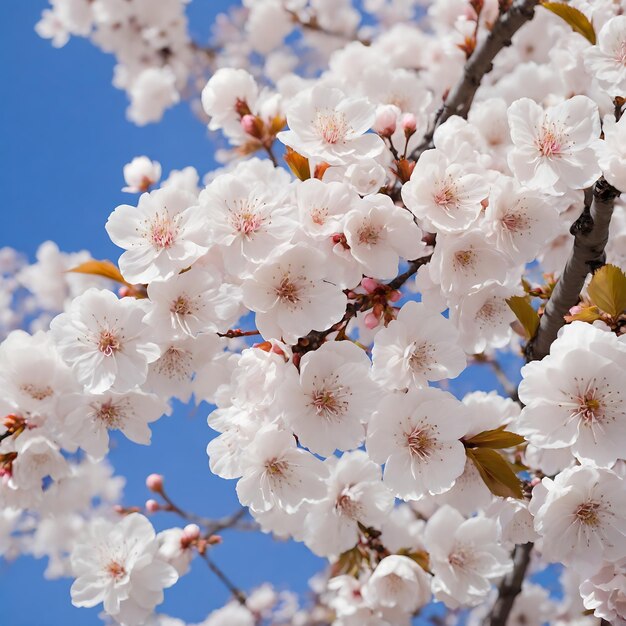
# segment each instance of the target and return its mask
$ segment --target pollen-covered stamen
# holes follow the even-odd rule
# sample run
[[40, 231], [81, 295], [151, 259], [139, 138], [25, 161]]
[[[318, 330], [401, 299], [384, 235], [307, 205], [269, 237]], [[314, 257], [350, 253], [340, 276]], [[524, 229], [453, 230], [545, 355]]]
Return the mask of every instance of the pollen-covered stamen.
[[329, 109], [325, 109], [316, 111], [316, 116], [313, 122], [313, 126], [318, 135], [327, 143], [332, 144], [343, 143], [350, 127], [346, 119], [345, 114]]
[[115, 560], [111, 560], [105, 567], [106, 572], [114, 581], [118, 581], [124, 577], [127, 573], [125, 568], [122, 564]]
[[597, 390], [592, 388], [577, 398], [578, 406], [575, 415], [581, 418], [585, 422], [590, 423], [602, 418], [603, 414], [602, 408], [603, 410], [602, 404], [597, 396]]
[[418, 426], [409, 433], [406, 433], [406, 444], [412, 456], [418, 457], [421, 459], [427, 459], [430, 455], [434, 447], [434, 443], [430, 429]]
[[180, 295], [172, 302], [170, 308], [170, 312], [177, 315], [184, 316], [190, 314], [192, 311], [192, 307], [190, 302], [188, 298], [184, 295]]
[[324, 225], [328, 217], [328, 208], [322, 207], [318, 207], [311, 209], [310, 214], [311, 219], [313, 223], [319, 226]]
[[349, 492], [349, 488], [345, 488], [337, 498], [334, 509], [343, 515], [352, 519], [357, 519], [361, 517], [363, 512], [363, 506], [352, 498]]
[[439, 181], [439, 185], [433, 196], [434, 203], [441, 207], [446, 212], [457, 207], [458, 202], [456, 186], [450, 178], [448, 178], [442, 181]]
[[278, 458], [274, 458], [266, 462], [265, 468], [268, 475], [275, 477], [285, 476], [289, 469], [289, 464], [285, 461]]
[[366, 245], [376, 245], [380, 241], [382, 228], [375, 225], [370, 222], [365, 222], [357, 232], [359, 243]]
[[233, 229], [246, 237], [249, 237], [260, 229], [265, 224], [265, 219], [259, 210], [262, 203], [256, 200], [252, 201], [245, 199], [240, 199], [233, 202], [229, 209], [229, 220]]
[[454, 567], [460, 569], [468, 569], [473, 559], [473, 552], [468, 546], [458, 546], [448, 555], [448, 562]]
[[192, 355], [188, 352], [175, 346], [170, 346], [153, 365], [155, 372], [170, 379], [175, 379], [183, 382], [191, 378], [193, 371], [193, 362]]
[[462, 250], [455, 253], [453, 259], [454, 264], [457, 269], [466, 268], [472, 265], [474, 258], [474, 254], [472, 250]]
[[295, 304], [300, 301], [300, 296], [299, 294], [300, 290], [298, 285], [293, 281], [289, 275], [284, 275], [275, 289], [275, 293], [282, 302], [286, 303]]
[[177, 229], [175, 224], [168, 214], [166, 213], [162, 215], [158, 214], [150, 221], [148, 236], [153, 246], [158, 249], [166, 249], [171, 247], [175, 242], [177, 234]]
[[588, 501], [579, 505], [575, 511], [575, 515], [579, 522], [587, 526], [596, 527], [600, 522], [599, 511], [600, 507], [600, 503], [592, 501]]
[[513, 232], [517, 232], [527, 230], [529, 225], [529, 220], [523, 215], [519, 213], [512, 212], [508, 213], [501, 218], [501, 223], [504, 228], [508, 231]]
[[111, 330], [101, 330], [98, 340], [98, 350], [106, 356], [112, 356], [121, 349], [121, 345], [117, 336]]
[[540, 135], [537, 141], [537, 147], [542, 156], [550, 158], [551, 157], [560, 156], [564, 143], [563, 131], [552, 122], [546, 122], [541, 129]]
[[40, 401], [45, 399], [53, 395], [54, 391], [50, 386], [39, 386], [31, 384], [24, 384], [20, 386], [20, 390], [34, 399]]
[[350, 395], [349, 390], [338, 384], [337, 380], [332, 381], [324, 381], [324, 383], [314, 389], [310, 395], [310, 405], [315, 411], [318, 416], [328, 419], [338, 418], [345, 414], [349, 406], [345, 396]]
[[408, 365], [411, 370], [417, 373], [428, 371], [433, 358], [434, 349], [431, 343], [425, 341], [420, 343], [414, 342], [408, 347]]
[[120, 407], [113, 403], [113, 401], [109, 400], [96, 408], [96, 418], [106, 424], [107, 428], [117, 428], [120, 424], [122, 420], [122, 414], [120, 410]]

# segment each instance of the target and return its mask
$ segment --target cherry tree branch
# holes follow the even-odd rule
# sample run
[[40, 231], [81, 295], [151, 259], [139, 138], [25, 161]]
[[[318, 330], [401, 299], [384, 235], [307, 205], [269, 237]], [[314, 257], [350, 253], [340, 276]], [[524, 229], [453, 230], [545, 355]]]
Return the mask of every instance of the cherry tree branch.
[[246, 606], [246, 602], [247, 598], [245, 593], [234, 584], [226, 575], [214, 562], [208, 555], [206, 552], [201, 554], [201, 558], [206, 562], [209, 568], [227, 588], [236, 599], [242, 606]]
[[411, 156], [415, 159], [425, 150], [431, 147], [435, 130], [453, 115], [459, 115], [465, 118], [469, 111], [476, 92], [481, 83], [484, 76], [492, 70], [495, 57], [504, 48], [511, 45], [511, 40], [514, 34], [527, 22], [533, 18], [535, 8], [540, 0], [517, 0], [506, 12], [502, 12], [499, 18], [486, 38], [474, 51], [465, 66], [462, 78], [450, 92], [436, 116], [432, 127], [426, 134], [422, 142], [416, 149]]
[[528, 361], [541, 359], [548, 354], [552, 343], [556, 338], [558, 332], [565, 322], [564, 317], [579, 301], [579, 297], [588, 274], [595, 271], [605, 263], [605, 247], [608, 240], [609, 227], [614, 207], [614, 203], [620, 192], [608, 183], [604, 178], [600, 178], [595, 184], [591, 193], [591, 201], [587, 203], [583, 212], [570, 229], [575, 238], [573, 247], [563, 272], [555, 286], [547, 303], [536, 334], [526, 347], [526, 356]]
[[491, 612], [483, 621], [483, 626], [506, 626], [507, 621], [515, 599], [521, 591], [523, 582], [530, 562], [533, 547], [533, 543], [527, 543], [516, 546], [513, 555], [513, 569], [502, 581], [498, 590], [498, 597], [494, 606]]

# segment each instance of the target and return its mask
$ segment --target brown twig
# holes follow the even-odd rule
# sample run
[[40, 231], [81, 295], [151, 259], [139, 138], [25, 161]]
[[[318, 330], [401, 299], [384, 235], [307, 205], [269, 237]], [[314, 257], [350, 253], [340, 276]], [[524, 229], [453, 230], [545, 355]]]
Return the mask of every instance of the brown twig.
[[527, 22], [533, 18], [535, 8], [540, 0], [518, 0], [507, 11], [502, 13], [487, 37], [476, 48], [465, 65], [462, 78], [450, 92], [438, 112], [432, 126], [421, 143], [410, 156], [416, 160], [422, 152], [431, 147], [435, 130], [453, 115], [467, 116], [477, 90], [481, 83], [484, 76], [492, 70], [494, 59], [503, 48], [510, 46], [513, 35]]
[[591, 194], [591, 201], [587, 202], [582, 214], [571, 227], [570, 231], [574, 236], [574, 245], [562, 274], [556, 284], [547, 303], [536, 334], [526, 347], [526, 356], [528, 361], [541, 359], [549, 353], [550, 347], [560, 329], [565, 323], [564, 317], [572, 307], [578, 304], [580, 294], [588, 274], [595, 271], [605, 263], [605, 247], [608, 240], [609, 228], [615, 201], [620, 192], [608, 183], [604, 178], [600, 178], [594, 186]]
[[247, 597], [245, 593], [234, 584], [226, 575], [214, 562], [205, 551], [200, 555], [207, 564], [209, 568], [227, 588], [242, 606], [246, 606]]

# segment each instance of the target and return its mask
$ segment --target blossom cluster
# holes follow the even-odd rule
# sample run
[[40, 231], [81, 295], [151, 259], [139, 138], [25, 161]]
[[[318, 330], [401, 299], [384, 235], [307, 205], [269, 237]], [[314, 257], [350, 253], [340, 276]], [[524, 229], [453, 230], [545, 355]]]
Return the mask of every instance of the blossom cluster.
[[[174, 400], [211, 406], [207, 450], [210, 472], [235, 483], [236, 494], [260, 531], [302, 543], [329, 565], [312, 583], [315, 599], [308, 606], [265, 585], [248, 594], [232, 588], [234, 600], [210, 615], [203, 626], [272, 624], [354, 626], [403, 626], [436, 600], [474, 624], [486, 620], [525, 549], [533, 574], [556, 562], [564, 565], [560, 602], [528, 577], [509, 612], [508, 623], [594, 624], [597, 619], [626, 623], [626, 276], [626, 203], [615, 199], [606, 253], [612, 279], [580, 288], [548, 356], [522, 366], [520, 386], [504, 384], [506, 395], [472, 388], [471, 371], [490, 364], [502, 378], [504, 365], [520, 366], [523, 344], [534, 338], [528, 324], [557, 292], [581, 222], [588, 224], [595, 184], [626, 190], [625, 71], [626, 7], [609, 0], [570, 3], [591, 26], [596, 43], [541, 6], [485, 73], [468, 114], [440, 117], [474, 52], [519, 6], [501, 1], [433, 0], [418, 21], [414, 2], [366, 1], [376, 25], [358, 26], [362, 15], [348, 2], [258, 0], [220, 19], [219, 66], [200, 91], [204, 117], [231, 147], [219, 155], [225, 166], [201, 176], [192, 166], [162, 178], [162, 165], [141, 155], [124, 167], [125, 192], [139, 195], [114, 209], [105, 224], [109, 238], [123, 251], [116, 265], [91, 260], [87, 252], [65, 255], [49, 241], [32, 266], [10, 249], [2, 250], [0, 376], [0, 546], [9, 557], [22, 551], [49, 558], [51, 575], [70, 575], [75, 606], [97, 606], [122, 626], [183, 624], [152, 612], [197, 556], [209, 560], [225, 524], [194, 524], [157, 532], [146, 516], [161, 510], [181, 513], [154, 474], [146, 484], [158, 496], [141, 507], [121, 507], [121, 483], [106, 463], [112, 430], [144, 446]], [[116, 83], [131, 95], [130, 117], [139, 123], [153, 121], [185, 92], [197, 51], [187, 37], [181, 1], [163, 2], [156, 11], [141, 3], [55, 1], [37, 30], [62, 45], [68, 33], [88, 36], [119, 59]], [[326, 71], [306, 74], [296, 53], [306, 44]], [[300, 27], [302, 39], [289, 38]]]

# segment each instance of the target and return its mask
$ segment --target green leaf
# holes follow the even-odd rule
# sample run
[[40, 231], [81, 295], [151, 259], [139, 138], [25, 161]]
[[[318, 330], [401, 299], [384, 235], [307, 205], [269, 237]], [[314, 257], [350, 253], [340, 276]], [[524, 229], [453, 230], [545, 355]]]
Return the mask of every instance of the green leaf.
[[492, 449], [488, 448], [466, 448], [466, 454], [468, 458], [472, 460], [485, 484], [494, 495], [502, 497], [509, 497], [520, 499], [523, 497], [521, 481], [517, 477], [510, 464], [499, 453]]
[[522, 445], [525, 441], [524, 437], [508, 431], [505, 431], [506, 425], [503, 425], [496, 429], [484, 431], [464, 441], [466, 447], [501, 449]]
[[92, 259], [81, 264], [67, 271], [70, 272], [102, 276], [128, 286], [131, 286], [123, 277], [119, 269], [111, 262], [107, 260], [94, 260]]
[[527, 298], [520, 296], [512, 296], [506, 300], [508, 305], [516, 316], [519, 321], [525, 329], [529, 339], [535, 336], [535, 334], [539, 325], [539, 315], [531, 305]]
[[542, 2], [542, 6], [563, 19], [566, 23], [570, 25], [572, 29], [582, 35], [592, 44], [596, 45], [596, 34], [592, 24], [583, 12], [568, 4], [560, 2]]
[[613, 317], [617, 317], [626, 310], [626, 274], [618, 267], [614, 265], [605, 265], [598, 270], [594, 275], [588, 287], [587, 291], [593, 303], [600, 309]]

